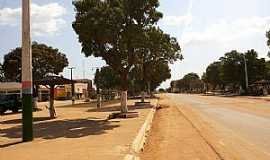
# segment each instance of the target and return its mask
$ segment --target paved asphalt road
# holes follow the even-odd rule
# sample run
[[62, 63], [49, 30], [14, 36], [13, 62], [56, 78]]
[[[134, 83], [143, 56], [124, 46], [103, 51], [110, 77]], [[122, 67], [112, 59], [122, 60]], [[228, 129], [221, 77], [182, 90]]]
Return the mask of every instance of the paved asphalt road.
[[[270, 156], [270, 102], [262, 100], [255, 100], [253, 99], [240, 97], [236, 98], [230, 98], [211, 96], [188, 95], [180, 94], [171, 94], [166, 95], [179, 106], [184, 105], [189, 108], [194, 110], [207, 119], [217, 124], [226, 130], [220, 130], [216, 128], [223, 136], [231, 141], [232, 145], [240, 145], [241, 142], [243, 147], [251, 146], [250, 151], [257, 150], [266, 156]], [[254, 159], [246, 154], [246, 159]], [[237, 149], [240, 155], [241, 150], [239, 146]], [[223, 134], [227, 131], [232, 134]], [[238, 139], [233, 137], [236, 135]], [[256, 159], [261, 159], [257, 157]]]

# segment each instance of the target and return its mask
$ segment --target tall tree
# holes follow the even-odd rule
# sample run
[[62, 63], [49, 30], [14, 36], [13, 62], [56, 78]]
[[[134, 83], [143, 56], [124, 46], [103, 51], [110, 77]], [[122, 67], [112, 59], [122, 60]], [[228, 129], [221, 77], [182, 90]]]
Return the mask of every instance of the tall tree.
[[82, 47], [82, 52], [87, 56], [102, 57], [113, 70], [120, 75], [121, 81], [122, 98], [121, 109], [122, 112], [128, 112], [126, 101], [127, 101], [128, 75], [135, 64], [138, 64], [140, 53], [145, 49], [145, 41], [147, 40], [146, 31], [158, 22], [159, 19], [162, 18], [162, 13], [157, 11], [157, 7], [159, 6], [159, 0], [103, 0], [105, 1], [97, 0], [83, 0], [79, 1], [73, 1], [73, 5], [75, 6], [76, 18], [73, 24], [73, 29], [77, 34]]
[[176, 83], [176, 87], [178, 88], [179, 92], [185, 92], [202, 91], [203, 87], [203, 82], [198, 75], [198, 74], [191, 72], [193, 73], [189, 73], [185, 75], [182, 79], [178, 80], [175, 82], [173, 83]]
[[267, 61], [266, 64], [266, 73], [267, 71], [266, 75], [266, 79], [269, 80], [270, 80], [270, 61]]
[[238, 51], [234, 50], [230, 51], [232, 52], [224, 53], [226, 54], [222, 57], [220, 59], [222, 65], [221, 68], [221, 77], [222, 81], [226, 84], [233, 84], [234, 86], [239, 85], [240, 85], [244, 86], [244, 77], [245, 79], [244, 72], [244, 63], [242, 55]]
[[[44, 78], [46, 75], [51, 74], [58, 74], [63, 71], [64, 68], [68, 66], [68, 60], [65, 55], [66, 54], [60, 53], [58, 49], [53, 48], [44, 44], [40, 44], [36, 42], [33, 42], [32, 47], [32, 52], [33, 78], [34, 80], [38, 80]], [[20, 47], [17, 48], [12, 50], [7, 54], [4, 57], [3, 69], [5, 77], [6, 77], [7, 81], [21, 81], [21, 53], [22, 51]]]
[[267, 71], [265, 59], [263, 58], [258, 58], [258, 53], [253, 49], [251, 49], [244, 53], [244, 55], [247, 61], [247, 68], [249, 80], [250, 83], [252, 83], [256, 81], [261, 80], [266, 78]]
[[[148, 73], [151, 73], [147, 76], [149, 76], [150, 86], [151, 91], [155, 90], [156, 88], [160, 86], [160, 84], [170, 78], [171, 78], [171, 71], [169, 67], [168, 63], [164, 62], [161, 62], [157, 63], [153, 69], [153, 71]], [[151, 68], [150, 66], [149, 68]]]
[[[179, 53], [181, 53], [181, 48], [177, 41], [175, 37], [170, 37], [170, 35], [166, 34], [160, 29], [156, 27], [152, 27], [147, 30], [146, 35], [145, 46], [142, 51], [141, 54], [140, 59], [140, 63], [139, 65], [141, 69], [141, 73], [143, 84], [147, 84], [147, 82], [151, 82], [156, 83], [151, 87], [155, 87], [155, 85], [159, 85], [162, 81], [164, 81], [168, 78], [170, 78], [170, 70], [168, 64], [168, 63], [172, 63], [177, 60], [183, 60], [183, 56]], [[164, 75], [158, 74], [162, 72], [157, 73], [158, 71], [163, 69], [164, 73]]]
[[246, 82], [245, 75], [245, 63], [244, 61], [246, 60], [247, 67], [247, 71], [249, 84], [250, 84], [256, 81], [261, 80], [266, 78], [267, 72], [266, 63], [264, 58], [259, 59], [258, 57], [258, 53], [254, 50], [252, 49], [243, 54], [238, 52], [234, 50], [225, 54], [225, 56], [220, 58], [222, 66], [221, 69], [221, 77], [222, 81], [226, 84], [233, 84], [235, 89], [236, 85], [245, 87], [245, 80]]
[[221, 85], [222, 83], [221, 76], [220, 78], [221, 72], [221, 62], [217, 62], [219, 61], [211, 63], [208, 67], [207, 67], [204, 79], [213, 86], [214, 90], [218, 85]]

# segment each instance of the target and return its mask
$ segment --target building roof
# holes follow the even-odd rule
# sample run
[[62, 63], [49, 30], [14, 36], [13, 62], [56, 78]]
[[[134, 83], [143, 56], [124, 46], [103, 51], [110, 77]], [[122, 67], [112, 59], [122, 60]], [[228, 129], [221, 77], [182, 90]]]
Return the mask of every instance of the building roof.
[[40, 80], [36, 81], [35, 82], [36, 85], [57, 85], [72, 84], [76, 82], [74, 81], [63, 77], [57, 76], [48, 76]]

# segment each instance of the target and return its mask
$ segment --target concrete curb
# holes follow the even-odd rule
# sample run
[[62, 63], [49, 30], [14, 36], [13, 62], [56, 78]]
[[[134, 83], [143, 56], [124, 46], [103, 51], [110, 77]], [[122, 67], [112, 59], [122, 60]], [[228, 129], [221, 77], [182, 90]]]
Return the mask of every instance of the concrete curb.
[[124, 160], [139, 160], [138, 154], [142, 151], [146, 142], [148, 134], [151, 128], [153, 120], [156, 110], [158, 104], [156, 102], [156, 105], [152, 108], [148, 114], [144, 123], [138, 133], [136, 137], [132, 143], [130, 151], [131, 152], [124, 157]]

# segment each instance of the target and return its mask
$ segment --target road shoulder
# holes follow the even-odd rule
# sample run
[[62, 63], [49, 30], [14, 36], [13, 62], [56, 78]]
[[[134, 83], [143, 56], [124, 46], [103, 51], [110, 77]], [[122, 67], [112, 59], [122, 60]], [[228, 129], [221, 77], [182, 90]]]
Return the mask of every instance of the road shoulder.
[[168, 101], [164, 100], [159, 104], [164, 108], [157, 111], [153, 123], [149, 138], [146, 145], [144, 152], [139, 155], [142, 160], [153, 160], [151, 159], [160, 160], [166, 159], [175, 160], [183, 160], [196, 159], [213, 160], [222, 159], [201, 136], [196, 129], [185, 117], [178, 109], [175, 105], [173, 105]]

